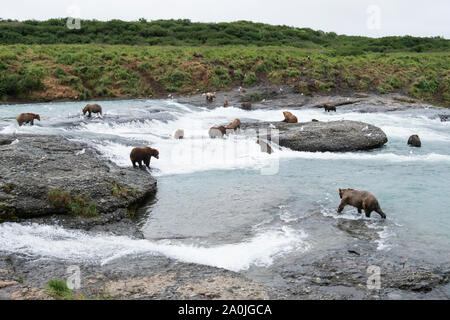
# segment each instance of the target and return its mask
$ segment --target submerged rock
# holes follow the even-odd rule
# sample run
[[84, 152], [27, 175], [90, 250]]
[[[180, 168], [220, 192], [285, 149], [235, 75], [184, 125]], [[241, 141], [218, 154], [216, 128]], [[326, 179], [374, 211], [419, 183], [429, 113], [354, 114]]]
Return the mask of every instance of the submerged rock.
[[368, 150], [381, 147], [388, 141], [386, 134], [379, 128], [366, 123], [355, 121], [344, 120], [340, 121], [320, 122], [291, 123], [277, 122], [242, 123], [242, 129], [255, 129], [253, 130], [264, 129], [268, 130], [270, 128], [279, 130], [279, 145], [297, 151], [320, 152], [346, 152], [362, 150]]
[[97, 153], [86, 145], [56, 136], [19, 136], [17, 143], [0, 146], [1, 153], [0, 164], [0, 221], [11, 220], [19, 218], [31, 218], [57, 214], [65, 214], [71, 216], [87, 217], [91, 220], [97, 220], [106, 222], [105, 217], [116, 220], [131, 214], [137, 209], [138, 205], [154, 194], [156, 190], [156, 180], [145, 171], [131, 168], [122, 168], [100, 157]]

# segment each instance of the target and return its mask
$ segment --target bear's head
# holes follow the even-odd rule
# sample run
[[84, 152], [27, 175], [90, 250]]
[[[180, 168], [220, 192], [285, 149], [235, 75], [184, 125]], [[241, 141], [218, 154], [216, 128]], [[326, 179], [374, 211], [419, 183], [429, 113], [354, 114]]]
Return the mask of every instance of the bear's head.
[[159, 151], [155, 149], [150, 148], [151, 150], [151, 156], [155, 157], [153, 158], [159, 159]]

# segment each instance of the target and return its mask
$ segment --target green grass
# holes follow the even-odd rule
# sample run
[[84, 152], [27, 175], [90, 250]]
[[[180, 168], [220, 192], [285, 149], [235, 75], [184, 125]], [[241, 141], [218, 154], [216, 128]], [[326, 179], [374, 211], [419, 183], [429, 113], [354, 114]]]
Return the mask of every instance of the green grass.
[[2, 187], [2, 188], [4, 192], [9, 194], [10, 192], [11, 194], [11, 186], [7, 185], [9, 184], [4, 184]]
[[[369, 53], [346, 56], [337, 55], [334, 49], [322, 47], [311, 48], [239, 46], [156, 46], [94, 45], [64, 45], [0, 45], [0, 98], [4, 101], [19, 99], [36, 101], [61, 99], [84, 100], [93, 98], [130, 97], [165, 97], [168, 93], [189, 94], [198, 92], [225, 90], [240, 86], [249, 87], [259, 84], [286, 84], [296, 86], [299, 93], [309, 94], [318, 93], [332, 93], [350, 89], [356, 92], [399, 93], [440, 105], [450, 107], [450, 51], [419, 53], [415, 52]], [[192, 57], [194, 52], [202, 53], [203, 58]]]
[[55, 208], [65, 210], [75, 216], [94, 217], [98, 216], [98, 212], [95, 203], [89, 201], [89, 197], [80, 195], [72, 196], [70, 192], [68, 191], [57, 189], [52, 189], [48, 194], [47, 198], [51, 205]]
[[72, 290], [68, 288], [67, 283], [63, 281], [56, 279], [50, 279], [47, 284], [46, 289], [47, 294], [54, 298], [54, 299], [61, 300], [72, 300], [74, 299], [74, 295]]

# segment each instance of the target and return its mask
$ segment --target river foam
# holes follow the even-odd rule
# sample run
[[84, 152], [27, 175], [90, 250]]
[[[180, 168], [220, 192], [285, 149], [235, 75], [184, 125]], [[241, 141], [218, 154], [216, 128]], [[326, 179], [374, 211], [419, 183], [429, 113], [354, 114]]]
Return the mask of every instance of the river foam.
[[78, 230], [67, 230], [60, 226], [32, 224], [2, 223], [0, 227], [0, 242], [2, 246], [2, 251], [32, 257], [39, 257], [51, 259], [57, 259], [75, 263], [105, 264], [116, 259], [132, 256], [163, 255], [183, 262], [194, 263], [222, 268], [234, 271], [246, 270], [253, 265], [262, 266], [270, 265], [276, 258], [285, 253], [293, 250], [300, 251], [305, 251], [310, 247], [305, 240], [307, 234], [285, 227], [275, 230], [267, 230], [257, 233], [252, 237], [240, 242], [214, 246], [203, 246], [183, 243], [179, 241], [171, 240], [151, 241], [107, 234], [91, 234]]

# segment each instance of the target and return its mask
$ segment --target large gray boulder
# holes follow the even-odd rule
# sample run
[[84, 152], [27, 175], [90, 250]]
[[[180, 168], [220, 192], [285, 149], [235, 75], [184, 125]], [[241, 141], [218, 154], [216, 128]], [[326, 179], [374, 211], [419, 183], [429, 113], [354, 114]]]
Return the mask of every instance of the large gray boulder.
[[240, 127], [245, 130], [252, 129], [262, 129], [275, 128], [279, 130], [279, 145], [297, 151], [320, 152], [346, 152], [362, 150], [368, 150], [381, 147], [388, 141], [386, 134], [378, 127], [366, 123], [355, 121], [343, 120], [341, 121], [319, 122], [291, 123], [275, 122], [243, 123]]
[[13, 143], [0, 145], [0, 221], [14, 220], [18, 218], [31, 218], [55, 214], [77, 215], [94, 220], [104, 220], [106, 216], [116, 219], [132, 214], [139, 205], [156, 192], [156, 181], [147, 171], [131, 168], [122, 168], [100, 157], [96, 152], [85, 145], [56, 136], [18, 136]]

